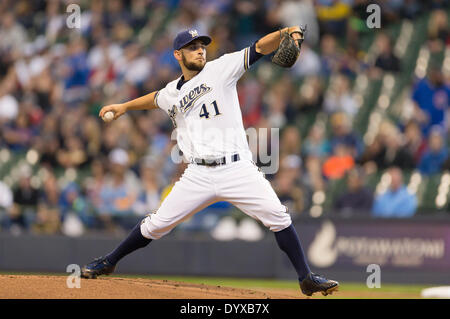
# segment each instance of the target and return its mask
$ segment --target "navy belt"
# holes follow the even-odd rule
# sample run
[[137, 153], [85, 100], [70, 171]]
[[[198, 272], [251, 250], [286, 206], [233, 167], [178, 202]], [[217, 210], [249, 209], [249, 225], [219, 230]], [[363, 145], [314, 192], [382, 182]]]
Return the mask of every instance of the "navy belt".
[[[224, 157], [216, 159], [201, 159], [197, 158], [193, 160], [193, 163], [200, 165], [212, 167], [216, 166], [223, 165], [227, 164], [227, 161], [225, 155]], [[240, 158], [239, 154], [235, 154], [231, 156], [231, 161], [229, 162], [235, 162], [240, 160]]]

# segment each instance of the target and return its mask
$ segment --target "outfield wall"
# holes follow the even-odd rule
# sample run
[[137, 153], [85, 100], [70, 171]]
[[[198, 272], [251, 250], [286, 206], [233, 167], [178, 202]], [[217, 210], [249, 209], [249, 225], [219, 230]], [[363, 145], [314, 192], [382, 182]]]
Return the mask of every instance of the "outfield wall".
[[[297, 229], [313, 271], [344, 281], [364, 282], [371, 273], [367, 271], [368, 264], [379, 264], [381, 269], [381, 281], [388, 283], [415, 283], [450, 284], [450, 219], [379, 220], [375, 219], [353, 219], [306, 219], [294, 223]], [[126, 257], [117, 267], [116, 273], [167, 275], [246, 277], [292, 279], [296, 277], [288, 259], [278, 248], [270, 231], [263, 240], [256, 242], [248, 242], [237, 240], [226, 242], [219, 242], [211, 239], [177, 231]], [[75, 238], [60, 236], [47, 236], [23, 235], [16, 237], [0, 232], [0, 271], [45, 272], [65, 272], [68, 264], [83, 264], [110, 251], [120, 242], [121, 238], [99, 235], [92, 235]]]

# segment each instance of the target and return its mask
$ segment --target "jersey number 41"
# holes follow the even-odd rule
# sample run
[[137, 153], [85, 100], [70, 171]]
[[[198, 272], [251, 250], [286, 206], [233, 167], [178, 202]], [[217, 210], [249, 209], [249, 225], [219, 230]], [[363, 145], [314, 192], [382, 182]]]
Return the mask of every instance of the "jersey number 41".
[[[210, 114], [207, 109], [205, 104], [203, 104], [201, 108], [199, 116], [202, 117], [206, 117], [204, 118], [209, 119], [210, 115]], [[214, 116], [217, 116], [221, 114], [218, 108], [216, 101], [213, 101], [212, 104], [214, 108], [215, 113]]]

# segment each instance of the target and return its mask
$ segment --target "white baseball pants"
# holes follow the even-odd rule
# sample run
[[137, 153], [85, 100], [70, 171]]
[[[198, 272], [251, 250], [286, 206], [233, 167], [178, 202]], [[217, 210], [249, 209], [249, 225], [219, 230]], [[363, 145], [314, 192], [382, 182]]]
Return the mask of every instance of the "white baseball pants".
[[170, 232], [174, 227], [204, 208], [218, 201], [227, 201], [234, 205], [246, 214], [260, 221], [272, 231], [276, 232], [287, 228], [292, 222], [286, 207], [281, 203], [269, 182], [264, 175], [252, 161], [246, 160], [240, 160], [229, 164], [212, 167], [202, 166], [195, 164], [189, 164], [179, 181], [177, 181], [169, 194], [164, 200], [158, 210], [153, 214], [148, 215], [141, 224], [141, 232], [144, 237], [151, 239], [158, 239]]

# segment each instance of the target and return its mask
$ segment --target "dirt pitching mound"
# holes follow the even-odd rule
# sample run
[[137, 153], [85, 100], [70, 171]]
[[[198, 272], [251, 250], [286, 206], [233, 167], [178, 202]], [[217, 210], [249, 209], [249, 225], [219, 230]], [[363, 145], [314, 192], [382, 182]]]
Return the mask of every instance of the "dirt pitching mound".
[[93, 280], [81, 279], [79, 288], [68, 288], [67, 284], [68, 276], [16, 275], [0, 275], [0, 298], [35, 299], [155, 299], [281, 299], [302, 298], [300, 291], [285, 290], [254, 290], [180, 282], [164, 280], [156, 280], [137, 278], [104, 277]]

